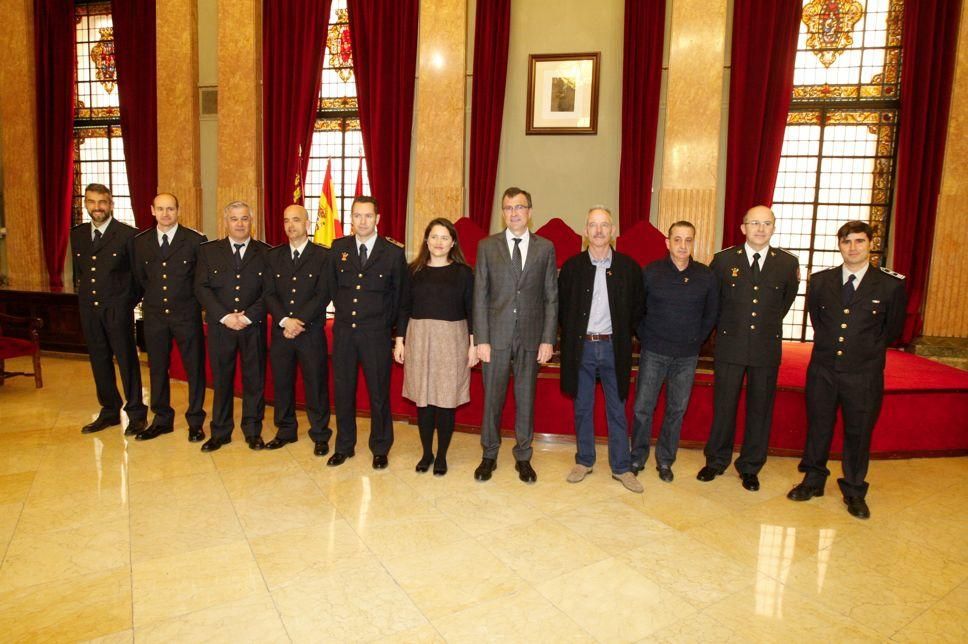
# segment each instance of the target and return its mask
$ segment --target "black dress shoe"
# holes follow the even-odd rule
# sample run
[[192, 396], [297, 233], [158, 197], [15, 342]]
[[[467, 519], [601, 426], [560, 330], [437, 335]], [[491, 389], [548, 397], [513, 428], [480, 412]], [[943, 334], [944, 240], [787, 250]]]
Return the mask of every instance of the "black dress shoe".
[[129, 423], [124, 432], [124, 435], [127, 436], [136, 435], [146, 430], [147, 423], [145, 419], [140, 419], [136, 420], [130, 420]]
[[82, 427], [81, 432], [83, 434], [95, 433], [116, 425], [120, 425], [121, 423], [120, 419], [109, 419], [98, 417], [97, 419]]
[[190, 427], [188, 437], [189, 442], [199, 442], [205, 440], [205, 435], [202, 427]]
[[493, 471], [496, 470], [496, 459], [483, 458], [480, 464], [476, 469], [474, 473], [474, 478], [479, 481], [486, 481], [490, 480]]
[[380, 470], [388, 468], [388, 459], [387, 455], [374, 455], [372, 461], [372, 465], [373, 469]]
[[665, 482], [671, 482], [674, 480], [674, 476], [670, 466], [660, 466], [657, 467], [658, 475], [661, 480]]
[[327, 441], [316, 441], [314, 447], [314, 455], [320, 457], [325, 456], [329, 451], [329, 447]]
[[443, 476], [447, 474], [448, 468], [447, 464], [446, 459], [442, 458], [438, 456], [434, 464], [433, 471], [434, 476]]
[[274, 450], [279, 449], [283, 447], [287, 444], [296, 442], [295, 438], [294, 440], [282, 439], [277, 437], [264, 444], [264, 448], [268, 450]]
[[265, 448], [265, 444], [261, 436], [252, 436], [245, 439], [248, 446], [251, 450], [257, 451], [261, 450]]
[[331, 457], [327, 460], [327, 466], [335, 467], [343, 464], [348, 458], [352, 458], [355, 454], [355, 452], [343, 453], [336, 450]]
[[434, 462], [434, 455], [428, 456], [423, 456], [417, 464], [414, 470], [419, 473], [424, 473], [428, 471], [430, 467]]
[[633, 460], [630, 464], [630, 470], [636, 477], [644, 468], [644, 464]]
[[741, 473], [742, 485], [746, 490], [751, 491], [759, 491], [760, 485], [757, 474]]
[[217, 450], [224, 445], [231, 443], [231, 437], [219, 438], [214, 436], [201, 445], [201, 452], [212, 452]]
[[173, 432], [173, 427], [167, 427], [155, 425], [152, 425], [136, 435], [135, 440], [142, 441], [151, 440], [165, 434]]
[[844, 501], [847, 506], [848, 513], [857, 518], [864, 519], [868, 519], [870, 516], [870, 511], [864, 498], [855, 496], [844, 497]]
[[806, 501], [814, 497], [821, 497], [824, 495], [824, 491], [823, 487], [819, 487], [802, 482], [797, 485], [787, 494], [787, 498], [794, 501]]
[[714, 480], [715, 477], [723, 474], [723, 470], [717, 470], [717, 469], [707, 465], [702, 468], [698, 473], [696, 478], [700, 481], [707, 482]]
[[516, 461], [515, 469], [518, 471], [520, 480], [526, 483], [533, 483], [537, 481], [537, 476], [529, 461], [525, 461]]

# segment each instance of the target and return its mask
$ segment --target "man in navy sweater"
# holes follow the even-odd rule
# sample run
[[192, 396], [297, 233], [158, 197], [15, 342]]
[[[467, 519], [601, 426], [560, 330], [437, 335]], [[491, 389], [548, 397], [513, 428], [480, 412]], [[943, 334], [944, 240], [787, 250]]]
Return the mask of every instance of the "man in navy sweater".
[[656, 448], [656, 465], [661, 481], [673, 481], [672, 465], [675, 461], [683, 418], [690, 398], [700, 347], [713, 328], [718, 311], [718, 290], [715, 277], [707, 266], [691, 259], [696, 229], [689, 221], [679, 221], [671, 225], [666, 243], [670, 256], [651, 263], [642, 270], [646, 301], [646, 313], [639, 326], [638, 333], [642, 346], [639, 366], [633, 425], [632, 470], [636, 474], [643, 469], [648, 458], [654, 411], [662, 384], [666, 383], [666, 408]]

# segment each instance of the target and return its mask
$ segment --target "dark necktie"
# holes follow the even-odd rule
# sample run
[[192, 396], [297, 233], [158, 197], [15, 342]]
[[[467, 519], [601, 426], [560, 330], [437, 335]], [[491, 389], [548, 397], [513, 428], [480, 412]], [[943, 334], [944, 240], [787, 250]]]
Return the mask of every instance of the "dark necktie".
[[235, 267], [237, 270], [241, 268], [242, 262], [241, 250], [245, 244], [235, 243], [233, 245], [235, 248], [234, 256], [235, 260]]
[[98, 245], [101, 240], [102, 236], [102, 234], [100, 230], [95, 228], [94, 230], [93, 237], [93, 244], [94, 246]]
[[368, 253], [367, 248], [365, 244], [361, 244], [359, 251], [360, 262], [361, 266], [365, 265], [367, 258]]
[[520, 247], [521, 238], [513, 238], [514, 244], [514, 248], [512, 254], [512, 264], [515, 275], [519, 278], [523, 270], [522, 259], [522, 255]]
[[846, 283], [844, 283], [842, 291], [842, 302], [844, 307], [848, 307], [852, 300], [855, 292], [855, 288], [854, 283], [856, 279], [856, 275], [850, 274]]
[[753, 257], [754, 261], [751, 270], [751, 276], [753, 284], [758, 284], [760, 276], [760, 269], [759, 262], [761, 255], [758, 253], [754, 253]]
[[168, 239], [167, 234], [162, 234], [162, 241], [160, 247], [161, 256], [163, 259], [168, 257], [170, 246]]
[[292, 258], [294, 264], [298, 261], [300, 255], [298, 250], [294, 250], [293, 253]]

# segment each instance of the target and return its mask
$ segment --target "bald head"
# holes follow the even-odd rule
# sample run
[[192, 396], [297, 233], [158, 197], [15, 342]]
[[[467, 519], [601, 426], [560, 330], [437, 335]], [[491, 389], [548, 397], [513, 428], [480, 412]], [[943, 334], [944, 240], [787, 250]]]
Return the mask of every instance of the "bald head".
[[758, 205], [749, 209], [744, 217], [741, 229], [746, 238], [746, 242], [756, 251], [762, 250], [768, 246], [775, 228], [775, 217], [773, 213], [767, 206]]
[[177, 198], [173, 195], [169, 193], [160, 193], [154, 197], [152, 204], [152, 213], [156, 220], [158, 229], [163, 233], [166, 233], [178, 223], [179, 206]]
[[294, 204], [287, 207], [283, 213], [283, 221], [286, 234], [292, 246], [300, 246], [308, 237], [308, 212], [302, 205]]

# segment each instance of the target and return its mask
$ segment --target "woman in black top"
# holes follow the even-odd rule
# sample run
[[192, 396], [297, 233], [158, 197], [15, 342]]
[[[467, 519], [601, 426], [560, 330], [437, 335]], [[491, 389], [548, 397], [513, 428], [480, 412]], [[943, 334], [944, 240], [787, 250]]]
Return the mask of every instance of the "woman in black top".
[[[434, 475], [443, 476], [447, 471], [446, 454], [454, 429], [456, 407], [469, 401], [470, 369], [478, 360], [470, 327], [472, 315], [473, 275], [459, 247], [456, 229], [448, 219], [436, 218], [428, 224], [418, 256], [411, 265], [411, 314], [404, 343], [398, 338], [393, 357], [404, 366], [403, 396], [415, 402], [418, 408], [418, 426], [424, 454], [416, 466], [416, 472], [426, 472], [432, 464]], [[433, 451], [433, 436], [435, 427], [439, 436], [436, 460]]]

